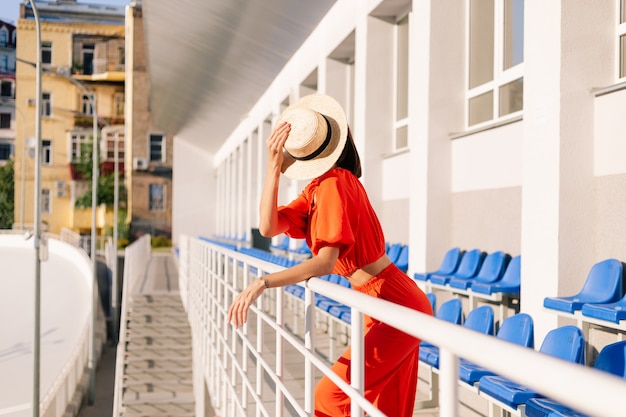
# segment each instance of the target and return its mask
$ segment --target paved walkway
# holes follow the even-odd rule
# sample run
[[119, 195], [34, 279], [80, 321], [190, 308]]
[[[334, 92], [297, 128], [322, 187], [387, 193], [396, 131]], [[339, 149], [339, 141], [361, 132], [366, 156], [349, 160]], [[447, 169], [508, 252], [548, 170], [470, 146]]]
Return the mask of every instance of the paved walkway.
[[126, 417], [143, 416], [195, 416], [195, 408], [192, 381], [191, 331], [179, 294], [177, 265], [173, 254], [169, 252], [153, 252], [146, 271], [135, 293], [131, 294], [128, 307], [129, 315], [125, 328], [126, 336], [123, 406], [120, 416]]

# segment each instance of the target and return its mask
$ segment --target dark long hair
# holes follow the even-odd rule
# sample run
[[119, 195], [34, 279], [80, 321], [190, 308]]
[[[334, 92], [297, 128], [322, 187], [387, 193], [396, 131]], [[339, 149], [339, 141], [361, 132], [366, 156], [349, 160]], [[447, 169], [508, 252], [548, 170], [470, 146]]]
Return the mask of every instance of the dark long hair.
[[347, 140], [342, 153], [336, 163], [337, 167], [343, 168], [351, 172], [358, 178], [360, 178], [362, 174], [360, 158], [357, 150], [349, 127], [348, 126]]

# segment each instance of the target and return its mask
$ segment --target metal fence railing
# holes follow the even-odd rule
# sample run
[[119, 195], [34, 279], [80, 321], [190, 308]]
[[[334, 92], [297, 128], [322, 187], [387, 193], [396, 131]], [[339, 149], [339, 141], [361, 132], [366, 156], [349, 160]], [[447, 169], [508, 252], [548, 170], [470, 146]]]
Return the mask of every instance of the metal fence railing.
[[146, 269], [151, 255], [151, 236], [147, 233], [125, 248], [122, 293], [122, 299], [120, 305], [120, 327], [116, 358], [116, 367], [114, 389], [113, 412], [114, 417], [120, 416], [122, 409], [122, 402], [124, 379], [124, 363], [126, 344], [126, 337], [125, 324], [128, 319], [128, 305], [131, 294], [135, 291], [136, 286]]
[[[352, 415], [382, 416], [383, 414], [363, 397], [363, 369], [362, 322], [364, 313], [385, 322], [403, 331], [440, 347], [439, 400], [439, 416], [458, 417], [458, 358], [462, 357], [521, 383], [563, 403], [595, 417], [615, 417], [623, 415], [623, 400], [626, 396], [626, 381], [590, 368], [570, 363], [438, 319], [407, 308], [365, 295], [318, 278], [308, 279], [302, 315], [305, 319], [304, 338], [297, 337], [285, 327], [285, 291], [276, 288], [265, 292], [252, 308], [248, 324], [239, 329], [226, 325], [226, 315], [233, 296], [251, 280], [282, 268], [213, 243], [186, 236], [180, 236], [179, 283], [182, 298], [189, 317], [194, 345], [194, 371], [202, 372], [214, 407], [218, 414], [231, 416], [312, 415], [314, 387], [317, 375], [326, 374], [352, 398]], [[348, 385], [331, 372], [327, 362], [317, 353], [314, 326], [314, 293], [328, 296], [352, 308], [352, 321], [350, 341], [352, 352], [352, 384]], [[300, 355], [299, 363], [305, 368], [303, 388], [295, 387], [285, 377], [286, 351]], [[275, 392], [268, 402], [266, 388], [269, 381]], [[262, 349], [268, 344], [274, 347], [272, 355]], [[268, 328], [274, 340], [267, 340]]]

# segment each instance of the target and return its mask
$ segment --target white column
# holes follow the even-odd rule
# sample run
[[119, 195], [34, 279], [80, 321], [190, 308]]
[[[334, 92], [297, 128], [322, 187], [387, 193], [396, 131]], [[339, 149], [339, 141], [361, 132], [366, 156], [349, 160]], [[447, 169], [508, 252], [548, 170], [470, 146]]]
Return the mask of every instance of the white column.
[[593, 99], [589, 92], [602, 72], [597, 45], [603, 36], [604, 16], [612, 10], [611, 2], [571, 0], [548, 2], [536, 0], [526, 0], [525, 5], [523, 188], [522, 195], [522, 310], [537, 318], [535, 330], [536, 342], [540, 342], [549, 330], [557, 326], [556, 316], [542, 310], [544, 296], [572, 295], [579, 291], [592, 264], [598, 261], [593, 254]]
[[[413, 11], [410, 17], [409, 52], [410, 89], [409, 106], [410, 188], [410, 263], [412, 272], [433, 270], [437, 268], [445, 252], [453, 244], [448, 240], [451, 233], [451, 141], [449, 134], [463, 129], [464, 63], [465, 12], [455, 0], [433, 1], [413, 1]], [[447, 54], [438, 53], [443, 48]]]

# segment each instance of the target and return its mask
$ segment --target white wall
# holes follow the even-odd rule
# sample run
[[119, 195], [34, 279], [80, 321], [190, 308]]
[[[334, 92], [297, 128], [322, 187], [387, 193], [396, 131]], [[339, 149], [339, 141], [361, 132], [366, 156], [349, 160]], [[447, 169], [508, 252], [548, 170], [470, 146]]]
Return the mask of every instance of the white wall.
[[216, 202], [215, 171], [213, 165], [213, 156], [199, 148], [185, 141], [184, 136], [174, 138], [173, 202], [172, 235], [173, 245], [178, 246], [178, 237], [182, 234], [194, 236], [211, 236], [215, 233], [216, 215]]
[[521, 186], [522, 180], [522, 169], [523, 123], [520, 121], [471, 135], [452, 140], [452, 192], [460, 192], [513, 187]]

